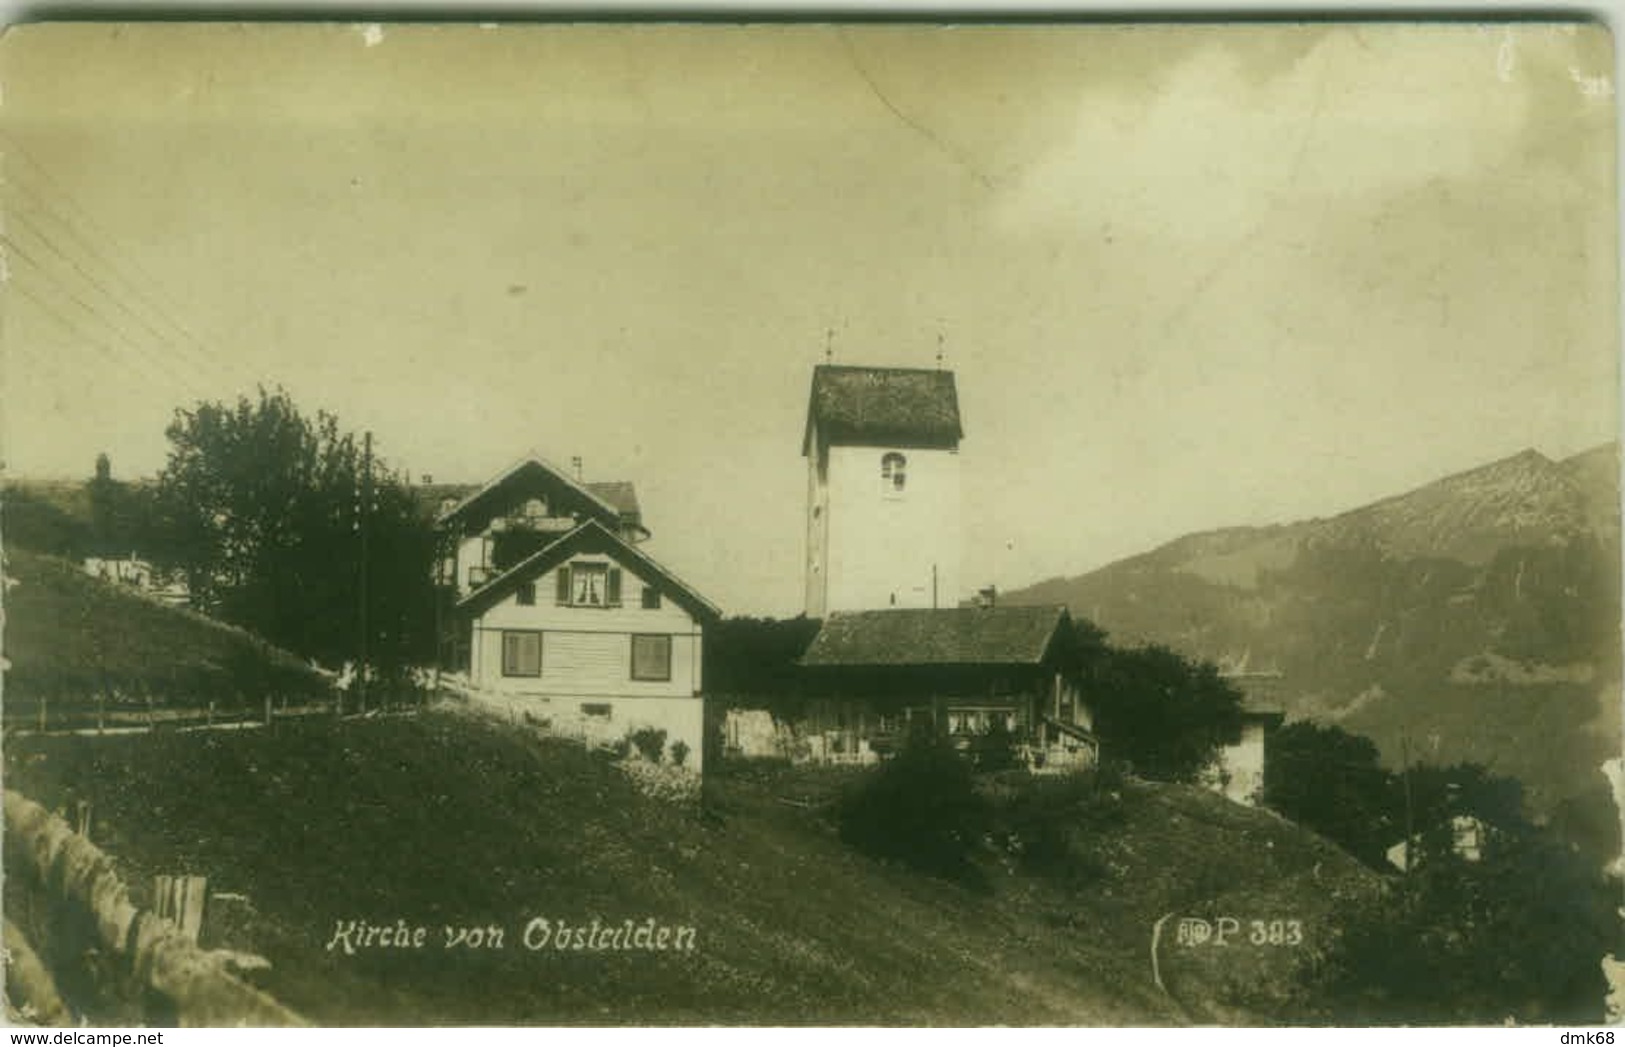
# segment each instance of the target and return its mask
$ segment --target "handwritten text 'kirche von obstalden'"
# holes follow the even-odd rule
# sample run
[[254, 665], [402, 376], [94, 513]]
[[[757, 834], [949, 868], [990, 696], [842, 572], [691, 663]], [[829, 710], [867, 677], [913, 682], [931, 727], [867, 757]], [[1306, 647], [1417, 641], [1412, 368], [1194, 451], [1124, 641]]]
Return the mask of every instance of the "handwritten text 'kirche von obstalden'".
[[598, 918], [575, 922], [536, 916], [511, 937], [501, 925], [465, 926], [442, 925], [433, 929], [398, 919], [391, 923], [374, 923], [361, 919], [338, 920], [325, 950], [353, 955], [365, 952], [414, 951], [429, 949], [481, 951], [506, 949], [511, 941], [524, 950], [535, 952], [693, 952], [697, 947], [697, 930], [691, 925], [664, 924], [652, 917], [607, 922]]

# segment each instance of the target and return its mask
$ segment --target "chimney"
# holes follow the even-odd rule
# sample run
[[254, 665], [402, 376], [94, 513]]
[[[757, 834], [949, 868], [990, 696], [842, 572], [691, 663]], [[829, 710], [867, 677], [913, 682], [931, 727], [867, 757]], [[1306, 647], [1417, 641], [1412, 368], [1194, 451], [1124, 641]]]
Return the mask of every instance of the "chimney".
[[990, 585], [979, 590], [977, 594], [977, 606], [984, 609], [990, 609], [996, 607], [997, 592], [996, 585]]
[[571, 464], [575, 482], [582, 482], [583, 461], [580, 456], [572, 456]]

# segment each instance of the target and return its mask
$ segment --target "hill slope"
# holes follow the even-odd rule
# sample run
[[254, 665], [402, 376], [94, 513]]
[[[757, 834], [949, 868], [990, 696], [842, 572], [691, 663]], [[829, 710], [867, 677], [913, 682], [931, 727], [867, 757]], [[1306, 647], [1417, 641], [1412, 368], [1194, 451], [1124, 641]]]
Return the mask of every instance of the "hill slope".
[[[711, 778], [710, 814], [643, 797], [603, 755], [447, 711], [411, 717], [281, 724], [272, 732], [19, 740], [6, 748], [6, 782], [51, 806], [91, 799], [99, 843], [138, 887], [156, 871], [208, 875], [211, 890], [247, 895], [223, 944], [264, 954], [274, 965], [260, 980], [275, 997], [324, 1024], [721, 1023], [794, 1024], [1126, 1024], [1289, 1020], [1291, 967], [1327, 944], [1333, 906], [1374, 888], [1374, 876], [1331, 845], [1267, 813], [1240, 808], [1199, 790], [1133, 784], [1123, 796], [1120, 823], [1100, 831], [1095, 881], [1072, 889], [1010, 873], [982, 894], [867, 859], [841, 844], [820, 807], [841, 778], [781, 770]], [[1166, 994], [1153, 983], [1147, 955], [1154, 921], [1168, 912], [1302, 919], [1308, 939], [1303, 950], [1235, 950], [1221, 971], [1170, 945], [1163, 951]], [[573, 926], [647, 921], [696, 928], [696, 948], [684, 953], [527, 950], [523, 932], [536, 917]], [[329, 948], [340, 922], [427, 927], [424, 950]], [[446, 927], [502, 928], [503, 949], [444, 948]]]
[[1333, 722], [1377, 740], [1386, 758], [1397, 763], [1401, 748], [1428, 762], [1476, 761], [1524, 780], [1538, 809], [1550, 811], [1567, 799], [1603, 790], [1599, 763], [1620, 750], [1620, 531], [1617, 445], [1608, 445], [1559, 462], [1530, 450], [1337, 516], [1272, 527], [1227, 529], [1192, 535], [1077, 578], [1055, 579], [1002, 597], [1012, 603], [1063, 603], [1125, 642], [1158, 642], [1242, 673], [1267, 673], [1271, 699], [1285, 703], [1289, 715]]
[[265, 693], [289, 696], [325, 693], [327, 682], [300, 659], [245, 632], [186, 610], [160, 604], [120, 585], [93, 578], [68, 561], [18, 548], [7, 548], [5, 555], [5, 628], [2, 647], [8, 663], [4, 683], [8, 715], [28, 715], [41, 697], [49, 699], [57, 713], [92, 707], [98, 694], [107, 696], [111, 708], [121, 701], [145, 707], [149, 698], [156, 707], [216, 703], [222, 708], [258, 702]]

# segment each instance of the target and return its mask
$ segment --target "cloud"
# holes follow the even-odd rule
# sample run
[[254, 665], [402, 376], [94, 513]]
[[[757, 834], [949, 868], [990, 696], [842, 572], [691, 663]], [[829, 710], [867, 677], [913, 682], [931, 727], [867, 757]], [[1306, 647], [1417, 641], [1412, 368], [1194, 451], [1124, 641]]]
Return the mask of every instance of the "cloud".
[[1528, 94], [1520, 87], [1521, 67], [1500, 60], [1501, 39], [1475, 28], [1352, 27], [1323, 35], [1308, 52], [1274, 75], [1259, 77], [1250, 40], [1220, 34], [1139, 95], [1090, 93], [1082, 99], [1066, 140], [1026, 168], [994, 212], [996, 226], [1015, 233], [1112, 223], [1114, 227], [1180, 240], [1239, 236], [1292, 208], [1333, 198], [1390, 194], [1435, 179], [1467, 178], [1503, 160], [1529, 116]]

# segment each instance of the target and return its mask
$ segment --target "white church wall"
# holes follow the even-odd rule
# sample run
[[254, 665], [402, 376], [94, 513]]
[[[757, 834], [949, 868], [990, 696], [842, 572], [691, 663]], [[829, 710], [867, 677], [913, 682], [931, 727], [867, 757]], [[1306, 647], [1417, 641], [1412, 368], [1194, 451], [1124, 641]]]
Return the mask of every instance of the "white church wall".
[[[828, 449], [827, 503], [823, 510], [823, 526], [827, 528], [827, 563], [808, 565], [823, 571], [828, 601], [824, 611], [956, 606], [961, 596], [959, 579], [961, 492], [958, 454], [950, 450], [895, 448], [880, 446], [836, 446]], [[893, 492], [882, 481], [882, 458], [890, 451], [905, 455], [906, 482], [902, 492]]]

